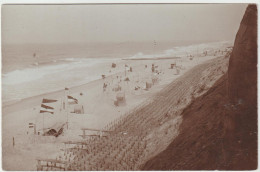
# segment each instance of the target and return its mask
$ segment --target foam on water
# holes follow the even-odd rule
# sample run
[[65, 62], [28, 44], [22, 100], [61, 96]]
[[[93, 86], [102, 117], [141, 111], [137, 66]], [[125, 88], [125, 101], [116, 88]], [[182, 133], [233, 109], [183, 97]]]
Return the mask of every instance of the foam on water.
[[3, 100], [5, 102], [37, 95], [56, 90], [62, 89], [66, 86], [70, 87], [82, 84], [87, 83], [94, 80], [100, 79], [102, 74], [109, 72], [110, 65], [107, 63], [111, 63], [115, 61], [115, 59], [92, 59], [74, 58], [70, 58], [68, 63], [64, 63], [64, 58], [62, 64], [54, 64], [34, 66], [31, 67], [2, 74]]
[[3, 83], [3, 84], [8, 85], [12, 85], [21, 83], [28, 82], [39, 79], [46, 75], [60, 71], [67, 67], [69, 67], [69, 65], [65, 64], [61, 64], [63, 65], [51, 66], [40, 67], [38, 68], [36, 67], [23, 69], [21, 70], [17, 70], [4, 74], [3, 79], [2, 77]]
[[105, 63], [113, 60], [115, 59], [84, 59], [66, 58], [68, 59], [63, 59], [68, 61], [71, 63], [63, 64], [59, 64], [55, 65], [50, 63], [49, 65], [44, 65], [42, 66], [40, 65], [29, 68], [26, 68], [21, 70], [17, 70], [4, 74], [2, 74], [3, 84], [7, 85], [11, 85], [28, 82], [33, 81], [39, 79], [43, 78], [42, 77], [57, 73], [62, 72], [65, 74], [66, 72], [74, 69], [78, 69], [84, 67], [93, 67], [98, 64]]

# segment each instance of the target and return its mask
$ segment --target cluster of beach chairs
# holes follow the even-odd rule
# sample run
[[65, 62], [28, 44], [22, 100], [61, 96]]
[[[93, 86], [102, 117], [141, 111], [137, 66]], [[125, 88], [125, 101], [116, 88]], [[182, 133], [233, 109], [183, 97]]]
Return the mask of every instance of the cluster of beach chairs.
[[66, 166], [66, 170], [80, 171], [85, 170], [135, 170], [137, 169], [138, 161], [143, 156], [143, 152], [146, 144], [143, 137], [138, 136], [130, 137], [126, 136], [120, 137], [117, 135], [112, 135], [109, 137], [104, 137], [92, 139], [86, 142], [86, 146], [84, 147], [79, 144], [72, 148], [66, 149], [64, 150], [63, 154], [58, 157], [58, 161], [65, 161], [67, 162]]

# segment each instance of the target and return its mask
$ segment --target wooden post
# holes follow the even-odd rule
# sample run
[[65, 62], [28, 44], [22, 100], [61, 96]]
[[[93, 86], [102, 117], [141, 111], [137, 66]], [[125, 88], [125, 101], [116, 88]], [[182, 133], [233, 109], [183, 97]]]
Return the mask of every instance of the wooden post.
[[43, 115], [42, 114], [43, 118], [43, 123], [42, 134], [44, 134], [44, 113], [42, 113]]
[[39, 160], [37, 160], [37, 171], [42, 171], [43, 170], [41, 165], [41, 161]]
[[85, 139], [85, 130], [83, 130], [83, 139]]
[[36, 124], [34, 124], [34, 135], [36, 135]]
[[69, 105], [68, 102], [68, 97], [67, 97], [70, 93], [69, 89], [67, 88], [65, 88], [65, 93], [64, 91], [65, 97], [65, 101], [64, 99], [65, 103], [65, 109], [67, 117], [67, 131], [68, 129], [69, 122], [68, 119], [68, 114], [69, 116], [68, 112], [69, 108], [68, 110]]
[[15, 145], [15, 141], [13, 136], [13, 148]]
[[126, 75], [126, 64], [125, 66], [125, 77]]

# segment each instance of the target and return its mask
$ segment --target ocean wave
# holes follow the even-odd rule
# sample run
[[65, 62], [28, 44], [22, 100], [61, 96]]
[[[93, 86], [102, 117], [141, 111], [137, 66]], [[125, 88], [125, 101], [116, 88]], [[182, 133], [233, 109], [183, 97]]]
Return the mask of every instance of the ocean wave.
[[44, 73], [39, 72], [37, 69], [24, 69], [22, 70], [16, 70], [8, 73], [4, 75], [3, 79], [2, 77], [3, 84], [10, 85], [22, 83], [22, 82], [26, 82], [41, 78], [43, 75], [44, 77]]
[[62, 60], [69, 61], [75, 61], [75, 58], [66, 58]]
[[177, 46], [170, 49], [164, 50], [163, 52], [156, 54], [144, 54], [143, 52], [139, 52], [136, 54], [130, 57], [129, 57], [125, 59], [129, 59], [148, 58], [175, 57], [180, 57], [185, 56], [196, 53], [202, 53], [205, 51], [223, 47], [231, 45], [231, 42], [229, 41], [219, 41], [221, 42], [204, 43], [198, 44], [194, 44], [187, 46]]
[[62, 75], [69, 75], [73, 74], [73, 70], [76, 70], [80, 68], [86, 68], [93, 67], [100, 64], [114, 61], [114, 59], [97, 59], [91, 58], [93, 59], [75, 58], [70, 58], [70, 60], [66, 59], [62, 59], [58, 61], [62, 61], [67, 60], [70, 62], [66, 63], [61, 63], [55, 62], [55, 64], [54, 65], [53, 61], [46, 62], [42, 62], [35, 66], [18, 70], [16, 70], [3, 74], [2, 73], [3, 84], [7, 85], [11, 85], [29, 82], [40, 79], [44, 77], [49, 75], [50, 76], [53, 74], [59, 73]]
[[[83, 58], [79, 59], [73, 59], [76, 60], [72, 63], [61, 64], [45, 66], [33, 67], [20, 70], [16, 70], [2, 75], [2, 84], [3, 93], [2, 97], [4, 102], [9, 101], [15, 99], [20, 99], [46, 93], [55, 90], [59, 90], [65, 87], [71, 87], [80, 85], [85, 84], [98, 79], [101, 79], [101, 75], [108, 72], [111, 68], [111, 63], [115, 61], [118, 65], [121, 59], [114, 60], [116, 59], [86, 59]], [[120, 66], [125, 66], [120, 64], [119, 67], [111, 71], [109, 74], [113, 74], [122, 70]]]

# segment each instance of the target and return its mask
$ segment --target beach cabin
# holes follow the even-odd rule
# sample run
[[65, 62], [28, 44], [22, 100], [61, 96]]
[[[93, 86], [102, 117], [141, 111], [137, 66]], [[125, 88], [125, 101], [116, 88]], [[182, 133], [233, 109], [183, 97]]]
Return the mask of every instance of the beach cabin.
[[149, 90], [151, 88], [153, 84], [150, 82], [146, 82], [146, 90]]
[[114, 101], [114, 105], [117, 106], [124, 105], [126, 102], [125, 93], [121, 92], [116, 95], [116, 100]]
[[74, 108], [74, 113], [79, 114], [84, 114], [84, 110], [83, 105], [75, 105]]
[[152, 68], [151, 69], [153, 73], [155, 71], [155, 67], [153, 63], [152, 65]]
[[116, 66], [116, 64], [114, 63], [112, 63], [112, 68], [115, 68]]
[[227, 46], [225, 50], [228, 51], [232, 51], [233, 49], [233, 47], [231, 46], [228, 47]]
[[117, 85], [119, 86], [113, 88], [112, 91], [118, 92], [116, 91], [121, 91], [121, 86]]
[[171, 65], [171, 69], [174, 69], [172, 68], [176, 67], [176, 63], [172, 63]]
[[179, 75], [180, 73], [180, 68], [177, 67], [174, 75]]
[[141, 88], [139, 86], [135, 86], [135, 89], [133, 90], [139, 90]]

